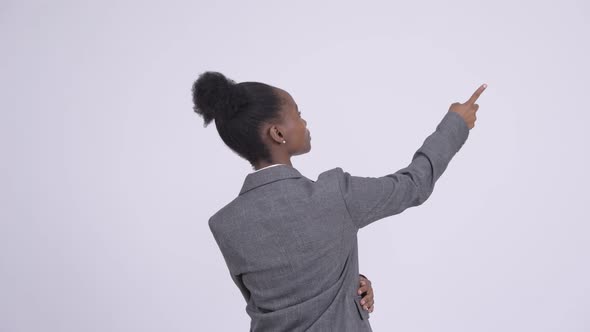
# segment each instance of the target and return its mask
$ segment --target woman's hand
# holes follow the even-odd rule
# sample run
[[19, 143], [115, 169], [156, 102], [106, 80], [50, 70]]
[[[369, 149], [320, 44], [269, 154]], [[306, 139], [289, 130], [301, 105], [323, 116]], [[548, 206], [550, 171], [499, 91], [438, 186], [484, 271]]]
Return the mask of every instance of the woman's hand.
[[372, 313], [374, 309], [374, 294], [372, 286], [371, 281], [367, 279], [364, 275], [360, 275], [360, 286], [358, 290], [358, 294], [363, 296], [360, 302], [364, 309]]
[[460, 103], [456, 102], [451, 105], [449, 110], [457, 113], [463, 118], [466, 123], [468, 128], [471, 129], [475, 126], [476, 117], [476, 113], [479, 107], [479, 105], [475, 103], [484, 90], [487, 88], [487, 84], [483, 84], [476, 90], [469, 100], [464, 103]]

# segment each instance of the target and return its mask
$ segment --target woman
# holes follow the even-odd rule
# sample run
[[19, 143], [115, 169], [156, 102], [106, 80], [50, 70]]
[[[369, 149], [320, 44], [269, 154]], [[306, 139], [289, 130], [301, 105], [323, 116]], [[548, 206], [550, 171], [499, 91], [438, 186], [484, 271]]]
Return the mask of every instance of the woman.
[[214, 120], [219, 134], [226, 145], [252, 165], [254, 171], [247, 175], [237, 197], [210, 217], [209, 226], [227, 264], [231, 277], [247, 301], [246, 310], [251, 319], [250, 331], [372, 331], [368, 318], [374, 301], [368, 281], [359, 290], [357, 231], [377, 220], [400, 213], [410, 207], [422, 204], [431, 194], [435, 183], [444, 171], [451, 159], [462, 146], [475, 122], [478, 105], [474, 103], [487, 85], [482, 85], [465, 104], [454, 103], [434, 131], [415, 153], [409, 166], [391, 174], [376, 178], [353, 176], [338, 167], [322, 172], [316, 181], [308, 179], [292, 166], [291, 157], [309, 152], [311, 148], [311, 135], [296, 103], [287, 91], [259, 82], [237, 83], [218, 72], [205, 72], [192, 84], [194, 110], [203, 117], [205, 126]]

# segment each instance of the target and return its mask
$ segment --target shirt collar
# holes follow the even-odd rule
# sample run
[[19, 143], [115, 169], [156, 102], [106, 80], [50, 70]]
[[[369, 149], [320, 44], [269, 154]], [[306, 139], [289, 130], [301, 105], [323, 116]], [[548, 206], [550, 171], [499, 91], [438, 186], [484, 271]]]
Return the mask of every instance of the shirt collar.
[[268, 166], [267, 166], [263, 168], [256, 170], [253, 172], [257, 172], [265, 169], [268, 168], [279, 165], [285, 165], [283, 164], [273, 164]]
[[303, 176], [298, 170], [291, 166], [284, 164], [270, 165], [276, 167], [266, 167], [258, 170], [254, 172], [248, 174], [245, 179], [242, 187], [239, 194], [240, 195], [248, 191], [266, 184], [277, 181], [290, 178], [298, 178]]

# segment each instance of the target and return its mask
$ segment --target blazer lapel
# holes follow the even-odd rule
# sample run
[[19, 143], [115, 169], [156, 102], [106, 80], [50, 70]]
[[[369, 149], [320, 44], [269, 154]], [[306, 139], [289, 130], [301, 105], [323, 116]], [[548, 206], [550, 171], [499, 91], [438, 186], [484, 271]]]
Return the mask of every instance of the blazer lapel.
[[285, 179], [303, 177], [303, 175], [296, 169], [291, 166], [287, 165], [279, 165], [248, 174], [245, 179], [242, 187], [239, 194], [240, 195], [248, 191], [263, 185], [273, 182]]

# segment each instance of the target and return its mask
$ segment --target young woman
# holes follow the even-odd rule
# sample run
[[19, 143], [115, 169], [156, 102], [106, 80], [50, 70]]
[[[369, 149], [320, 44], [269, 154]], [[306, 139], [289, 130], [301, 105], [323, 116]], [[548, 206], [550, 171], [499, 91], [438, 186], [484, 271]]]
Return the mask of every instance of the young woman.
[[209, 227], [223, 255], [232, 279], [246, 299], [246, 311], [251, 318], [250, 331], [371, 331], [368, 314], [373, 311], [374, 297], [370, 282], [361, 275], [359, 288], [357, 231], [377, 220], [400, 213], [410, 207], [422, 204], [431, 195], [435, 184], [452, 158], [465, 142], [476, 119], [475, 114], [479, 107], [475, 102], [486, 87], [482, 84], [466, 103], [453, 103], [433, 133], [425, 139], [407, 167], [381, 177], [366, 177], [354, 176], [338, 167], [325, 171], [314, 181], [302, 175], [291, 163], [291, 157], [309, 152], [311, 148], [311, 135], [297, 105], [289, 93], [277, 87], [258, 82], [235, 82], [218, 72], [204, 72], [194, 83], [192, 89], [195, 112], [203, 117], [205, 127], [214, 119], [219, 135], [228, 147], [251, 164], [254, 170], [246, 176], [237, 197], [210, 217]]

